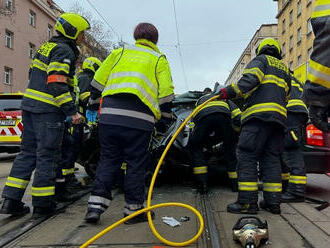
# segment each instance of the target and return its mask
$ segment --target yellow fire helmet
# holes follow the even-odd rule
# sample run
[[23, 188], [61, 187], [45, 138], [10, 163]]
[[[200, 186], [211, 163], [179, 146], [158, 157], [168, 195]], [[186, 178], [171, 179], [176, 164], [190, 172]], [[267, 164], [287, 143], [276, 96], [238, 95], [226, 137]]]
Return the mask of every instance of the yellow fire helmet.
[[66, 37], [75, 40], [81, 32], [86, 30], [90, 28], [90, 24], [89, 23], [85, 18], [80, 15], [76, 13], [72, 13], [68, 12], [69, 13], [64, 13], [57, 18], [57, 21], [55, 25], [55, 30], [56, 30]]
[[85, 59], [83, 63], [82, 68], [83, 70], [88, 69], [94, 72], [95, 73], [99, 67], [100, 67], [102, 63], [98, 58], [94, 57], [89, 57]]
[[281, 53], [281, 49], [279, 44], [278, 41], [272, 38], [266, 38], [262, 40], [257, 49], [257, 55], [259, 55], [260, 51], [266, 46], [274, 46], [278, 51], [280, 55]]

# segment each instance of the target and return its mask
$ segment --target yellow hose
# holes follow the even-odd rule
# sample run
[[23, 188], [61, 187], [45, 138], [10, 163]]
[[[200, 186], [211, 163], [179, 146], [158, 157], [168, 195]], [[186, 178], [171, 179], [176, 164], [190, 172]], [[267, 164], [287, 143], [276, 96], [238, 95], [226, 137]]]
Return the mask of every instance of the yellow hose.
[[[214, 100], [218, 98], [218, 96], [214, 96], [197, 107], [184, 121], [180, 126], [171, 139], [163, 152], [157, 165], [150, 184], [147, 200], [147, 207], [141, 210], [137, 211], [130, 215], [120, 220], [109, 226], [97, 234], [79, 247], [83, 248], [87, 247], [95, 241], [110, 231], [128, 220], [133, 218], [138, 215], [142, 213], [147, 212], [149, 226], [153, 234], [162, 242], [167, 245], [176, 247], [180, 247], [187, 246], [191, 244], [197, 240], [201, 235], [204, 229], [204, 221], [202, 216], [198, 210], [191, 206], [186, 204], [174, 202], [164, 203], [158, 204], [151, 206], [151, 199], [154, 186], [157, 176], [163, 161], [169, 149], [178, 135], [190, 119], [202, 108], [209, 102]], [[193, 212], [197, 217], [199, 221], [200, 225], [199, 229], [196, 235], [191, 238], [190, 240], [182, 242], [176, 242], [170, 241], [161, 236], [157, 231], [153, 223], [150, 210], [170, 206], [175, 206], [185, 208]]]

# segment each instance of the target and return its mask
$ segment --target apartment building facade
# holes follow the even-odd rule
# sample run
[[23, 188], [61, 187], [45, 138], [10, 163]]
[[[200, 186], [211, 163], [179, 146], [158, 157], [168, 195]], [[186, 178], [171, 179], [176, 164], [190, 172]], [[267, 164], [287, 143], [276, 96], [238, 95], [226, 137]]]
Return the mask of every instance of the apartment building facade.
[[260, 26], [260, 27], [255, 33], [244, 51], [236, 63], [233, 69], [227, 79], [225, 83], [226, 85], [230, 84], [239, 80], [245, 67], [256, 55], [255, 51], [259, 44], [261, 40], [265, 38], [270, 37], [277, 39], [278, 31], [278, 29], [277, 24], [264, 24]]
[[291, 70], [293, 70], [296, 77], [303, 82], [306, 81], [308, 61], [312, 52], [312, 49], [314, 37], [310, 20], [311, 15], [313, 10], [313, 6], [316, 0], [273, 0], [278, 2], [278, 12], [277, 16], [278, 22], [278, 39], [282, 49], [283, 57], [283, 61], [288, 65]]
[[0, 76], [0, 92], [11, 92], [24, 91], [27, 86], [28, 80], [28, 73], [30, 61], [36, 50], [42, 43], [50, 38], [53, 34], [53, 29], [58, 13], [58, 7], [50, 0], [0, 0]]

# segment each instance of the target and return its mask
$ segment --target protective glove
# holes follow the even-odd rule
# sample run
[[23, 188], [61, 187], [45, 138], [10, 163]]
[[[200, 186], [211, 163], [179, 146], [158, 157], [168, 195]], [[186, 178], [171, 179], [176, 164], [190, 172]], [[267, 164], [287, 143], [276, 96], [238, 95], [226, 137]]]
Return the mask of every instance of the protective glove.
[[214, 94], [217, 95], [219, 96], [219, 99], [227, 99], [227, 95], [226, 88], [222, 88], [218, 90], [219, 91]]
[[97, 116], [98, 112], [95, 110], [96, 111], [92, 110], [87, 110], [86, 113], [86, 117], [88, 121], [88, 123], [95, 123], [96, 121]]
[[317, 128], [325, 132], [328, 132], [329, 130], [329, 125], [327, 119], [327, 108], [316, 106], [311, 105], [309, 109], [309, 115], [312, 122]]

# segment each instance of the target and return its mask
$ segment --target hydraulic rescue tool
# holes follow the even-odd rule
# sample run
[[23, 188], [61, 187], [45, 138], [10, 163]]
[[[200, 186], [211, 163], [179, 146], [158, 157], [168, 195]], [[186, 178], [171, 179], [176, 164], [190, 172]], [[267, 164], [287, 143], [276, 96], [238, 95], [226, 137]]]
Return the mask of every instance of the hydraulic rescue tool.
[[233, 239], [238, 242], [240, 242], [243, 247], [246, 248], [257, 248], [260, 244], [264, 243], [269, 239], [268, 225], [266, 220], [263, 222], [258, 218], [254, 216], [244, 216], [239, 219], [236, 223], [233, 228]]

